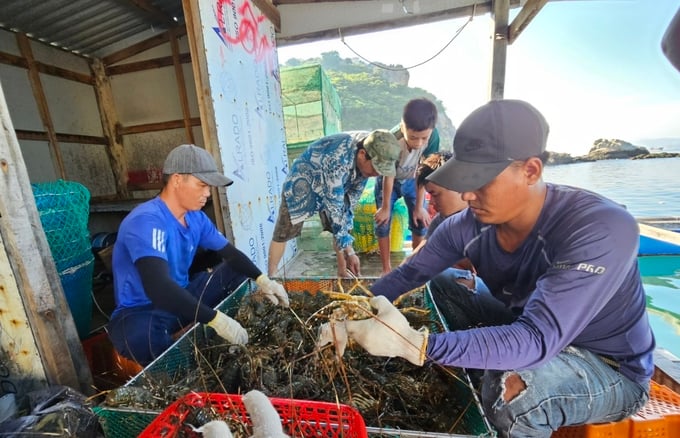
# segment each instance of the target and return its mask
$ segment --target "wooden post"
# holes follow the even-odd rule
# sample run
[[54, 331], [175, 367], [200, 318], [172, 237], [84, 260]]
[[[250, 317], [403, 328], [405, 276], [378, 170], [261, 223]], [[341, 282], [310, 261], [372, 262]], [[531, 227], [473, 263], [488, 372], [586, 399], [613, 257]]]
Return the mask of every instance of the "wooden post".
[[18, 45], [22, 55], [26, 60], [29, 79], [42, 122], [46, 130], [49, 141], [49, 148], [56, 173], [61, 179], [66, 179], [65, 169], [62, 158], [53, 124], [39, 74], [28, 37], [23, 33], [17, 33], [16, 37]]
[[[205, 50], [201, 30], [200, 14], [198, 8], [198, 1], [182, 0], [192, 62], [202, 129], [204, 146], [214, 157], [219, 168], [223, 168], [220, 155], [214, 149], [218, 143], [218, 138], [213, 105], [210, 93], [210, 84], [205, 56]], [[228, 237], [230, 241], [234, 241], [233, 233], [229, 220], [230, 216], [228, 203], [222, 201], [219, 189], [212, 188], [212, 199], [216, 225], [220, 231]]]
[[507, 55], [508, 33], [509, 7], [509, 0], [493, 0], [492, 11], [491, 11], [494, 24], [491, 71], [490, 96], [491, 100], [503, 99], [504, 95], [505, 76], [506, 70]]
[[14, 386], [18, 393], [32, 390], [48, 384], [59, 384], [72, 387], [86, 394], [92, 392], [92, 376], [52, 258], [50, 249], [42, 227], [25, 165], [3, 93], [0, 87], [0, 234], [2, 246], [0, 250], [0, 279], [2, 287], [0, 291], [1, 318], [0, 355], [7, 356], [1, 360], [17, 377]]
[[168, 33], [171, 48], [176, 80], [183, 116], [185, 132], [186, 132], [188, 142], [194, 145], [194, 140], [191, 122], [191, 117], [182, 65], [181, 62], [177, 36], [174, 28], [171, 28]]
[[547, 2], [549, 0], [527, 0], [522, 9], [509, 26], [508, 35], [508, 44], [512, 44], [531, 21], [539, 12]]
[[122, 140], [117, 132], [117, 127], [118, 123], [111, 86], [109, 79], [105, 72], [105, 67], [101, 60], [95, 59], [89, 64], [95, 79], [95, 90], [103, 131], [109, 142], [106, 150], [116, 182], [116, 190], [119, 198], [124, 199], [129, 197], [127, 185], [128, 177], [127, 161], [125, 155]]
[[2, 292], [0, 296], [0, 324], [2, 335], [0, 339], [0, 366], [4, 371], [1, 384], [3, 393], [14, 393], [18, 396], [26, 393], [44, 388], [47, 384], [47, 378], [40, 360], [40, 356], [36, 342], [29, 327], [28, 316], [25, 311], [14, 275], [6, 252], [4, 243], [0, 236], [0, 288]]

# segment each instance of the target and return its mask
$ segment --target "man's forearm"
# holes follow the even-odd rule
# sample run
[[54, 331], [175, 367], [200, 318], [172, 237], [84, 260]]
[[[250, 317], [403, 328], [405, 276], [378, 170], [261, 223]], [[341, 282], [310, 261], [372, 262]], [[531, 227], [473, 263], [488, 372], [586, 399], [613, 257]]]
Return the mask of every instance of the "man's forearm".
[[416, 190], [416, 208], [422, 208], [424, 204], [425, 194], [425, 190], [424, 186], [418, 186]]
[[394, 177], [383, 177], [383, 191], [382, 208], [389, 209], [391, 204], [391, 200], [394, 183]]

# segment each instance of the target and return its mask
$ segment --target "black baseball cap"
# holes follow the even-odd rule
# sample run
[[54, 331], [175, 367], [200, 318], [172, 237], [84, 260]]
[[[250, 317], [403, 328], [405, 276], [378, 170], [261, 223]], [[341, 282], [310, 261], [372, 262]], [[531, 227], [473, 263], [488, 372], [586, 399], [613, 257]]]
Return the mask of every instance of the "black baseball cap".
[[545, 119], [537, 109], [525, 101], [509, 100], [493, 100], [475, 110], [463, 120], [455, 135], [453, 145], [454, 157], [430, 175], [427, 180], [453, 191], [462, 192], [475, 191], [491, 181], [514, 161], [542, 155], [546, 148], [549, 127]]

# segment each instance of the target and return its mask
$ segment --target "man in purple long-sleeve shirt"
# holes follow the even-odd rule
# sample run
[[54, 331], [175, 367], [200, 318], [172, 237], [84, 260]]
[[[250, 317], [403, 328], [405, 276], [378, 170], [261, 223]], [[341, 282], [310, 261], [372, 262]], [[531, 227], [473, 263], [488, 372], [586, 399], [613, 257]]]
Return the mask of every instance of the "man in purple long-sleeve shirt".
[[[481, 396], [485, 414], [502, 436], [550, 436], [553, 431], [565, 425], [615, 421], [635, 413], [648, 400], [648, 388], [653, 369], [652, 353], [655, 343], [645, 310], [645, 296], [637, 264], [639, 233], [636, 221], [623, 207], [599, 195], [581, 189], [544, 183], [542, 177], [548, 126], [541, 114], [530, 104], [516, 100], [496, 100], [477, 109], [462, 122], [454, 140], [455, 157], [430, 176], [428, 180], [461, 193], [469, 208], [445, 220], [427, 241], [426, 245], [403, 265], [374, 284], [372, 306], [378, 310], [377, 318], [343, 323], [348, 335], [373, 355], [400, 356], [420, 366], [427, 359], [443, 365], [483, 369]], [[472, 327], [454, 327], [454, 331], [432, 335], [423, 330], [414, 330], [389, 301], [431, 279], [438, 308], [453, 300], [468, 321], [476, 318]], [[467, 257], [474, 265], [497, 301], [504, 303], [505, 312], [485, 311], [485, 302], [472, 291], [461, 292], [435, 276], [453, 263]], [[455, 324], [456, 314], [444, 315]]]

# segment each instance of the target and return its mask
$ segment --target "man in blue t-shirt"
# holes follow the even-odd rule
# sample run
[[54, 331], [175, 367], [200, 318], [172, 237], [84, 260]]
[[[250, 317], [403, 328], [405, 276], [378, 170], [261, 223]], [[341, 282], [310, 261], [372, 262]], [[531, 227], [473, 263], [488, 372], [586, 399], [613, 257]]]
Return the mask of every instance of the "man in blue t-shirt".
[[[376, 318], [336, 323], [333, 331], [325, 327], [321, 334], [334, 333], [352, 338], [374, 356], [399, 356], [419, 366], [427, 360], [443, 365], [485, 370], [481, 385], [481, 399], [486, 416], [503, 437], [548, 437], [561, 426], [616, 421], [636, 413], [649, 398], [649, 383], [652, 376], [655, 342], [646, 311], [646, 299], [637, 262], [639, 230], [635, 220], [621, 205], [587, 190], [547, 183], [542, 180], [548, 126], [542, 115], [530, 104], [517, 100], [493, 100], [474, 111], [461, 123], [454, 140], [454, 157], [433, 173], [427, 180], [460, 193], [469, 208], [444, 220], [421, 249], [397, 269], [373, 284], [371, 304], [377, 311]], [[460, 288], [451, 287], [449, 299], [465, 305], [466, 326], [445, 333], [429, 334], [426, 329], [415, 330], [389, 301], [435, 277], [453, 263], [467, 257], [485, 281], [494, 298], [505, 305], [491, 311], [469, 294], [461, 300]], [[446, 292], [445, 284], [439, 282], [439, 288]], [[440, 292], [439, 301], [448, 299]], [[327, 334], [319, 343], [328, 341]]]
[[[143, 365], [150, 363], [173, 343], [175, 333], [192, 323], [206, 323], [228, 342], [242, 344], [247, 343], [248, 335], [238, 322], [214, 308], [247, 278], [255, 279], [260, 291], [273, 303], [288, 306], [288, 296], [282, 285], [270, 279], [257, 268], [247, 256], [230, 243], [201, 209], [205, 206], [213, 187], [231, 185], [232, 181], [217, 170], [216, 162], [207, 151], [194, 145], [181, 145], [172, 150], [167, 157], [163, 169], [163, 189], [158, 196], [137, 206], [121, 223], [113, 251], [113, 270], [116, 307], [107, 328], [112, 343], [120, 354]], [[224, 260], [215, 267], [190, 277], [189, 270], [198, 248], [216, 251]]]

